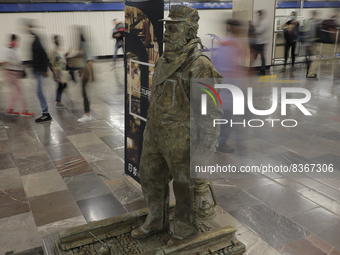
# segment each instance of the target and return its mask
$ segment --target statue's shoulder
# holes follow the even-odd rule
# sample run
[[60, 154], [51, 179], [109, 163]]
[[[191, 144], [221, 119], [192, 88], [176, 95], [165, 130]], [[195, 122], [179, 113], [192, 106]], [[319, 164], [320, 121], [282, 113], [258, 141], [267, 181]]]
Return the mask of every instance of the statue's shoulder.
[[184, 71], [192, 69], [203, 68], [214, 68], [214, 67], [210, 59], [204, 54], [201, 51], [197, 50], [192, 53], [187, 60], [183, 65], [181, 69]]
[[222, 76], [216, 69], [211, 61], [206, 55], [199, 51], [197, 51], [193, 53], [183, 65], [181, 69], [185, 72], [189, 74], [190, 77], [210, 77], [221, 78]]

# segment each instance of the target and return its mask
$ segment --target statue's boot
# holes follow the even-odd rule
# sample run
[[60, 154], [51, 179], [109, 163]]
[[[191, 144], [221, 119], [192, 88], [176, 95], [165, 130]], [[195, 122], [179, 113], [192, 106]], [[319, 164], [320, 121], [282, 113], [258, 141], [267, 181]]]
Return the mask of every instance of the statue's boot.
[[151, 235], [163, 232], [167, 232], [169, 229], [169, 227], [164, 227], [160, 229], [156, 230], [150, 230], [146, 229], [142, 226], [145, 226], [143, 225], [139, 227], [133, 230], [132, 229], [131, 236], [136, 239], [140, 239], [145, 238]]

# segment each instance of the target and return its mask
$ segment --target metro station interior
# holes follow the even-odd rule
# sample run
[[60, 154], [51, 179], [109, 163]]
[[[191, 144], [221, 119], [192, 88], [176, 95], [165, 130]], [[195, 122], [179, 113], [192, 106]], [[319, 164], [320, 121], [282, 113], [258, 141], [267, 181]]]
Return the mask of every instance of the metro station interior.
[[[55, 254], [48, 240], [62, 230], [112, 217], [147, 207], [140, 184], [126, 173], [125, 149], [126, 89], [123, 51], [119, 49], [116, 67], [111, 66], [115, 43], [111, 36], [113, 25], [112, 20], [116, 18], [125, 22], [124, 1], [66, 1], [0, 0], [0, 35], [2, 46], [6, 47], [8, 34], [19, 34], [21, 47], [18, 51], [28, 71], [28, 76], [21, 80], [30, 110], [40, 116], [41, 109], [36, 92], [36, 82], [30, 66], [30, 38], [20, 27], [19, 21], [24, 18], [32, 18], [40, 22], [39, 32], [47, 49], [52, 50], [51, 35], [60, 34], [65, 38], [65, 48], [71, 47], [69, 26], [76, 24], [89, 26], [93, 39], [93, 54], [97, 57], [93, 64], [95, 79], [91, 84], [91, 121], [84, 123], [76, 122], [84, 114], [80, 77], [77, 72], [75, 81], [69, 81], [62, 101], [69, 108], [55, 109], [55, 97], [56, 85], [49, 70], [49, 76], [43, 79], [44, 91], [52, 118], [50, 122], [36, 123], [32, 117], [8, 116], [5, 111], [11, 91], [4, 78], [4, 71], [0, 77], [0, 255]], [[243, 79], [253, 87], [253, 100], [255, 109], [269, 109], [272, 105], [272, 87], [279, 89], [296, 87], [308, 90], [311, 95], [310, 100], [302, 105], [312, 114], [308, 117], [296, 105], [288, 104], [285, 116], [278, 110], [269, 115], [252, 117], [264, 122], [263, 126], [256, 128], [248, 124], [235, 126], [227, 143], [235, 150], [231, 153], [214, 153], [214, 159], [220, 164], [239, 166], [272, 166], [303, 167], [302, 171], [288, 172], [283, 171], [235, 174], [224, 173], [218, 178], [208, 178], [212, 182], [218, 205], [215, 210], [221, 215], [217, 220], [221, 226], [232, 225], [237, 228], [236, 238], [246, 245], [246, 255], [340, 255], [340, 72], [338, 43], [331, 44], [317, 43], [317, 48], [322, 59], [318, 62], [316, 78], [306, 78], [305, 50], [302, 44], [297, 44], [295, 68], [289, 66], [282, 72], [284, 57], [284, 40], [281, 26], [292, 11], [298, 12], [297, 19], [300, 23], [310, 17], [312, 11], [317, 11], [319, 19], [327, 19], [340, 10], [340, 1], [286, 0], [261, 0], [199, 1], [170, 1], [175, 4], [186, 4], [198, 9], [200, 17], [198, 34], [204, 46], [203, 52], [213, 59], [216, 42], [214, 35], [221, 37], [225, 35], [225, 20], [243, 9], [251, 2], [251, 20], [256, 21], [256, 10], [266, 9], [271, 29], [270, 40], [266, 49], [266, 75], [251, 74]], [[296, 126], [281, 124], [283, 119], [295, 119]], [[265, 119], [279, 119], [273, 125]], [[255, 69], [261, 65], [259, 59], [254, 62]], [[64, 5], [62, 11], [56, 7], [56, 3]], [[165, 3], [164, 18], [169, 13]], [[310, 171], [314, 166], [317, 173]], [[169, 200], [175, 200], [172, 193]], [[335, 18], [340, 25], [340, 17]]]

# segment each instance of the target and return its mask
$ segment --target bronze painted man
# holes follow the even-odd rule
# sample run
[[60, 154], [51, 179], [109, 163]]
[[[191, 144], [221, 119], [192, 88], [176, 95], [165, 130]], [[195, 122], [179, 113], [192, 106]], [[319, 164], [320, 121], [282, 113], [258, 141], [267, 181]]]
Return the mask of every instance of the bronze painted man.
[[[195, 212], [192, 208], [191, 194], [190, 189], [191, 184], [190, 173], [190, 161], [210, 155], [214, 151], [216, 146], [215, 142], [219, 134], [218, 128], [213, 128], [212, 119], [218, 119], [223, 115], [220, 107], [210, 107], [208, 102], [209, 113], [204, 118], [205, 124], [201, 125], [199, 129], [190, 124], [190, 116], [201, 116], [198, 109], [191, 109], [190, 104], [190, 95], [200, 101], [201, 90], [190, 87], [190, 78], [213, 78], [220, 81], [222, 77], [214, 67], [209, 59], [198, 50], [198, 46], [201, 42], [197, 35], [199, 15], [196, 9], [181, 5], [172, 5], [170, 11], [169, 18], [165, 20], [165, 32], [164, 36], [165, 50], [163, 55], [157, 60], [153, 78], [152, 93], [146, 127], [144, 134], [143, 148], [140, 165], [140, 172], [143, 194], [150, 211], [143, 225], [131, 232], [133, 238], [141, 238], [146, 237], [154, 233], [169, 229], [169, 188], [168, 184], [173, 178], [173, 185], [176, 202], [175, 215], [173, 221], [173, 237], [180, 239], [196, 234], [198, 230], [198, 222]], [[192, 148], [194, 157], [190, 157], [190, 141]]]

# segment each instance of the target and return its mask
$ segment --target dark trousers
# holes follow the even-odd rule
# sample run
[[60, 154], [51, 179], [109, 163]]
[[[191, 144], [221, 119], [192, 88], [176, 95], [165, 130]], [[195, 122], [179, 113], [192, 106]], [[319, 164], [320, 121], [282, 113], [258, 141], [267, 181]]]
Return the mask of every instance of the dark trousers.
[[289, 49], [291, 48], [291, 54], [292, 62], [292, 66], [294, 66], [295, 60], [295, 55], [296, 41], [292, 42], [290, 42], [287, 40], [286, 39], [285, 46], [285, 51], [284, 56], [285, 60], [284, 65], [286, 66], [289, 53]]
[[223, 115], [222, 119], [224, 119], [228, 120], [228, 124], [222, 125], [221, 124], [220, 135], [218, 138], [219, 145], [221, 145], [227, 142], [231, 135], [232, 131], [232, 127], [230, 126], [230, 122], [232, 118], [232, 109], [223, 109]]
[[67, 87], [67, 84], [65, 83], [58, 83], [58, 86], [56, 94], [56, 102], [61, 102], [62, 93], [65, 88]]
[[265, 70], [265, 55], [264, 57], [265, 51], [265, 44], [259, 44], [255, 45], [255, 55], [254, 60], [256, 59], [258, 54], [260, 54], [261, 60], [261, 70]]
[[82, 71], [82, 76], [83, 74], [82, 81], [82, 92], [84, 103], [84, 109], [85, 113], [90, 113], [90, 102], [87, 94], [87, 85], [89, 81], [90, 77], [90, 72], [88, 67], [85, 67]]

